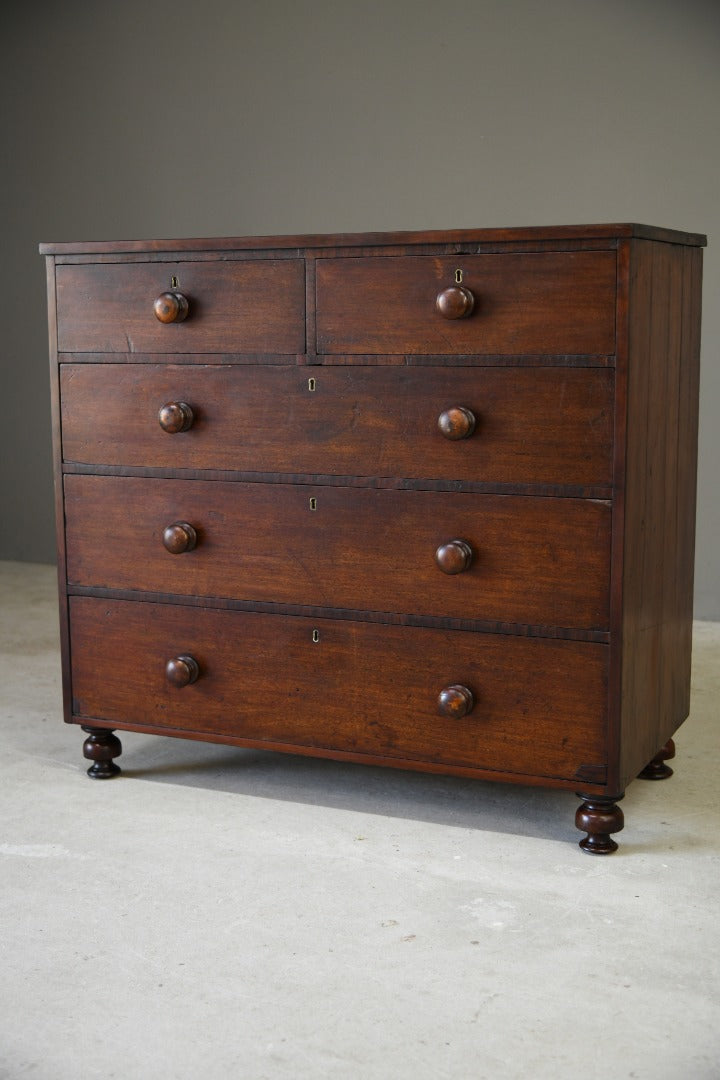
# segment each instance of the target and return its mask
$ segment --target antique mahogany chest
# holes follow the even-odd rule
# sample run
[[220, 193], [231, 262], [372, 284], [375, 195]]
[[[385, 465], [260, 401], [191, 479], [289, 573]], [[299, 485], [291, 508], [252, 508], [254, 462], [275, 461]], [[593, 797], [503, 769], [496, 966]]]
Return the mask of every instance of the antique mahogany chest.
[[121, 748], [117, 728], [441, 773], [565, 788], [584, 799], [575, 817], [587, 852], [609, 854], [624, 820], [617, 802], [631, 778], [670, 775], [671, 737], [688, 714], [692, 603], [702, 236], [634, 225], [42, 245], [47, 256], [65, 715], [87, 733], [84, 749], [94, 779], [114, 776]]

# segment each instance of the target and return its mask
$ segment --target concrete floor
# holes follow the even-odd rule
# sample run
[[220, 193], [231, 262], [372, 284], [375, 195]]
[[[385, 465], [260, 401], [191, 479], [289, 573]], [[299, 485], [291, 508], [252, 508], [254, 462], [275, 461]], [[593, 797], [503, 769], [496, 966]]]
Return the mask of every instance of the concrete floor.
[[716, 1080], [720, 1075], [718, 785], [717, 709], [720, 698], [720, 624], [696, 624], [693, 714], [679, 736], [674, 779], [660, 783], [636, 782], [628, 790], [620, 852], [609, 858], [589, 858], [577, 848], [572, 794], [377, 769], [133, 734], [123, 734], [122, 778], [101, 784], [85, 779], [80, 730], [62, 724], [53, 568], [0, 563], [0, 750], [2, 833], [0, 845], [0, 1077], [39, 1080], [228, 1080], [555, 1080], [609, 1077], [649, 1080]]

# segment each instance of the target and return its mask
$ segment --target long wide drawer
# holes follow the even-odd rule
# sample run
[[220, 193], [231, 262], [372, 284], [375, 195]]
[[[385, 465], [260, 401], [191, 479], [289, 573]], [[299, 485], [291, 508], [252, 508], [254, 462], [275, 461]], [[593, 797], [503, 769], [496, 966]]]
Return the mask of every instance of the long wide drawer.
[[[61, 381], [63, 455], [65, 462], [171, 468], [234, 470], [244, 472], [437, 478], [505, 484], [608, 485], [612, 478], [613, 371], [606, 368], [521, 367], [443, 368], [351, 367], [312, 369], [293, 367], [225, 367], [217, 365], [62, 364]], [[188, 429], [168, 434], [159, 423], [159, 410], [173, 402], [188, 405], [192, 418]], [[453, 418], [466, 427], [452, 427]]]
[[[610, 530], [611, 516], [608, 503], [589, 500], [365, 488], [65, 475], [65, 495], [68, 584], [360, 610], [370, 610], [602, 630], [608, 627]], [[193, 549], [169, 553], [164, 536], [172, 526], [171, 546], [184, 547], [183, 534], [197, 540]]]
[[[613, 354], [615, 350], [616, 261], [615, 251], [553, 252], [476, 255], [346, 258], [317, 260], [317, 349], [324, 354]], [[446, 318], [436, 308], [438, 296], [459, 288], [466, 289], [475, 302], [468, 317]]]
[[[75, 597], [70, 600], [73, 715], [80, 720], [224, 736], [242, 742], [373, 755], [387, 764], [429, 761], [450, 765], [572, 779], [581, 767], [605, 763], [606, 645], [356, 623]], [[470, 692], [468, 713], [440, 714], [440, 694], [458, 686]], [[179, 687], [178, 671], [190, 671], [194, 662], [197, 681]]]
[[[294, 354], [305, 350], [305, 276], [303, 259], [245, 261], [59, 265], [56, 271], [58, 348], [59, 352]], [[183, 321], [160, 323], [153, 310], [156, 299], [166, 291], [177, 291], [188, 300], [188, 314]]]

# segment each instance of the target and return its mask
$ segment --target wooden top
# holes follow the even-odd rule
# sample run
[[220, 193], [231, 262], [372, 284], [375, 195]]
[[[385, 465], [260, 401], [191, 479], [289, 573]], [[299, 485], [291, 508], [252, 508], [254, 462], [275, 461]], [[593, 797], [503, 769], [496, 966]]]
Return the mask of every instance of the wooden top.
[[704, 235], [636, 224], [627, 223], [566, 226], [547, 226], [508, 228], [488, 228], [451, 230], [321, 234], [277, 236], [174, 239], [43, 243], [38, 247], [42, 255], [150, 253], [155, 252], [224, 251], [259, 249], [291, 249], [357, 247], [428, 244], [484, 244], [598, 239], [607, 240], [632, 237], [690, 246], [705, 246], [707, 239]]

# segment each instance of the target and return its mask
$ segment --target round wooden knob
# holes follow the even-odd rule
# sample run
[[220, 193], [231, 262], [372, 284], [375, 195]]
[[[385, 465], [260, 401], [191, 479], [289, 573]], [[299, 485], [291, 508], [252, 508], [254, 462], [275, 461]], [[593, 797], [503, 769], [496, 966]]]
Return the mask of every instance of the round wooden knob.
[[193, 526], [185, 522], [176, 522], [167, 526], [163, 531], [162, 542], [167, 551], [172, 554], [179, 554], [192, 551], [197, 543], [197, 533]]
[[187, 403], [180, 401], [174, 401], [163, 404], [158, 414], [158, 420], [161, 427], [165, 432], [173, 434], [186, 431], [191, 427], [194, 420], [193, 410]]
[[470, 567], [473, 554], [472, 549], [466, 541], [460, 539], [456, 539], [440, 546], [435, 553], [435, 558], [437, 565], [442, 572], [449, 575], [460, 574]]
[[475, 297], [469, 289], [461, 285], [453, 285], [439, 292], [436, 299], [436, 310], [443, 317], [447, 319], [460, 319], [468, 317], [472, 313], [475, 303]]
[[200, 672], [199, 666], [196, 660], [190, 655], [181, 655], [169, 660], [166, 665], [166, 676], [169, 683], [176, 687], [181, 688], [193, 683], [198, 679]]
[[438, 422], [438, 427], [441, 433], [446, 439], [454, 441], [467, 438], [472, 435], [475, 429], [476, 419], [473, 413], [469, 409], [459, 406], [448, 409], [439, 415]]
[[459, 719], [469, 714], [472, 710], [475, 704], [472, 692], [466, 686], [455, 684], [442, 689], [438, 699], [438, 710], [440, 714], [453, 719]]
[[163, 292], [155, 301], [153, 306], [154, 314], [159, 321], [165, 324], [184, 321], [188, 314], [189, 306], [187, 298], [179, 292]]

